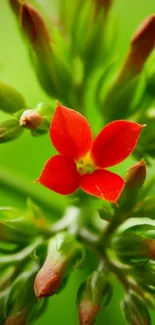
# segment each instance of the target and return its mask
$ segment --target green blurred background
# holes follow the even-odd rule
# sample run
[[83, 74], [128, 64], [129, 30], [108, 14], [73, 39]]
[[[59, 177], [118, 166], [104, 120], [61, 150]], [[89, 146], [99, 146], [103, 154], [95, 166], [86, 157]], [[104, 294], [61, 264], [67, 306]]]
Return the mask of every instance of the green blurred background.
[[[66, 206], [68, 199], [54, 194], [38, 185], [34, 184], [33, 180], [37, 178], [44, 163], [52, 153], [52, 149], [48, 135], [37, 138], [32, 138], [29, 132], [25, 132], [18, 140], [0, 146], [0, 177], [4, 179], [11, 185], [14, 190], [10, 191], [8, 187], [1, 185], [0, 192], [0, 205], [12, 205], [20, 207], [24, 206], [25, 198], [30, 191], [34, 198], [38, 196], [41, 202], [47, 201], [61, 211]], [[0, 79], [18, 89], [24, 96], [31, 107], [35, 107], [38, 102], [43, 101], [51, 102], [47, 97], [38, 84], [34, 73], [29, 62], [26, 48], [21, 38], [14, 18], [10, 10], [6, 0], [0, 0]], [[65, 324], [69, 325], [78, 324], [75, 306], [75, 297], [78, 284], [80, 280], [84, 278], [90, 266], [85, 269], [74, 273], [69, 281], [66, 289], [59, 295], [57, 295], [50, 300], [49, 306], [47, 312], [35, 323], [40, 325], [52, 323], [56, 325]], [[134, 31], [142, 19], [155, 11], [155, 0], [115, 0], [115, 9], [120, 22], [120, 35], [117, 46], [117, 55], [123, 57], [127, 49], [129, 41]], [[116, 324], [123, 325], [125, 322], [120, 312], [119, 302], [121, 298], [121, 289], [115, 283], [115, 293], [111, 304], [106, 310], [101, 312], [96, 325], [105, 324], [111, 325]], [[42, 0], [42, 3], [49, 4], [52, 8], [57, 4], [57, 0]], [[17, 190], [18, 184], [22, 184], [23, 195], [21, 197]], [[131, 164], [127, 161], [122, 167], [122, 173]], [[0, 113], [0, 119], [5, 118], [4, 114]], [[55, 216], [53, 212], [51, 218]], [[155, 315], [154, 320], [153, 324], [155, 324]]]

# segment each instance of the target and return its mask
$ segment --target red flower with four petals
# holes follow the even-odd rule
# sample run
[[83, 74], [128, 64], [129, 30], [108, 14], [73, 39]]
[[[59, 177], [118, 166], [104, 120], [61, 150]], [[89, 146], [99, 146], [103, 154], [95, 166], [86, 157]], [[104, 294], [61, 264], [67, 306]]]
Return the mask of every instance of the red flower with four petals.
[[51, 140], [54, 146], [59, 153], [48, 160], [38, 180], [41, 184], [54, 191], [63, 195], [67, 195], [73, 193], [80, 187], [86, 192], [94, 196], [113, 202], [117, 201], [124, 187], [124, 180], [118, 175], [105, 169], [119, 163], [126, 159], [133, 151], [137, 143], [141, 130], [143, 126], [137, 123], [121, 120], [113, 121], [104, 127], [94, 140], [91, 129], [85, 117], [76, 111], [63, 106], [58, 103], [57, 107], [52, 120], [50, 128], [50, 134]]

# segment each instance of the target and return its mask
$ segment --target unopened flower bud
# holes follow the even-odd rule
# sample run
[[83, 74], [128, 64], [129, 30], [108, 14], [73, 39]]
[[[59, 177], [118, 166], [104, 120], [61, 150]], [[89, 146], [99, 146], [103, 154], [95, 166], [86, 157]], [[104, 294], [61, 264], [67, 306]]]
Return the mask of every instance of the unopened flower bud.
[[23, 96], [15, 89], [11, 86], [0, 82], [0, 110], [4, 111], [4, 112], [12, 114], [20, 110], [25, 108], [26, 106], [25, 100]]
[[24, 111], [21, 116], [20, 119], [20, 126], [22, 126], [32, 130], [34, 130], [38, 128], [43, 124], [44, 120], [44, 119], [40, 114], [35, 111], [31, 109], [27, 109], [29, 110]]
[[27, 323], [27, 312], [24, 308], [23, 310], [19, 312], [15, 315], [12, 315], [8, 317], [4, 324], [5, 325], [26, 325]]
[[5, 312], [6, 316], [5, 320], [4, 325], [25, 325], [28, 323], [29, 315], [31, 312], [34, 306], [37, 305], [37, 300], [34, 294], [33, 290], [33, 286], [34, 278], [39, 266], [38, 267], [38, 262], [34, 261], [29, 264], [30, 265], [25, 266], [25, 270], [14, 280], [10, 288], [7, 303]]
[[127, 187], [131, 189], [131, 188], [135, 189], [136, 188], [141, 188], [141, 187], [145, 181], [146, 177], [146, 162], [143, 160], [141, 160], [141, 161], [132, 166], [128, 171], [125, 177], [125, 183]]
[[22, 4], [21, 9], [21, 22], [23, 29], [27, 36], [34, 49], [37, 51], [46, 51], [49, 46], [50, 42], [50, 36], [43, 18], [37, 9], [36, 9], [31, 5], [26, 2]]
[[14, 119], [9, 119], [11, 120], [5, 120], [7, 121], [0, 122], [0, 143], [7, 142], [13, 140], [22, 134], [22, 130], [19, 124], [18, 120]]
[[130, 78], [140, 73], [148, 57], [152, 51], [155, 45], [155, 16], [154, 14], [144, 19], [140, 25], [132, 39], [130, 49], [123, 67], [120, 74], [119, 79], [120, 80], [126, 78], [124, 79]]
[[132, 110], [136, 109], [136, 105], [134, 100], [136, 95], [136, 92], [140, 82], [140, 73], [148, 57], [151, 53], [155, 45], [155, 15], [151, 15], [143, 21], [133, 38], [131, 42], [130, 48], [124, 63], [120, 70], [118, 74], [112, 82], [106, 95], [103, 100], [102, 106], [102, 110], [104, 110], [104, 117], [109, 121], [116, 119], [121, 119], [129, 116]]
[[151, 323], [150, 318], [146, 305], [145, 301], [142, 298], [132, 291], [131, 291], [127, 293], [126, 292], [124, 299], [121, 304], [121, 307], [122, 309], [126, 320], [129, 325], [150, 325]]
[[36, 112], [40, 114], [43, 117], [49, 122], [51, 122], [52, 117], [55, 110], [55, 102], [51, 105], [48, 104], [43, 102], [41, 102], [37, 105], [36, 110]]
[[111, 298], [112, 294], [111, 287], [106, 278], [103, 272], [99, 271], [94, 271], [88, 278], [80, 287], [78, 293], [77, 300], [79, 311], [79, 315], [80, 325], [92, 325], [94, 324], [100, 310], [101, 304], [104, 306], [108, 304]]
[[63, 281], [67, 274], [71, 272], [73, 266], [80, 260], [83, 253], [83, 249], [79, 243], [74, 239], [74, 237], [69, 234], [65, 233], [60, 233], [53, 238], [49, 240], [47, 254], [45, 261], [42, 267], [38, 273], [35, 279], [34, 286], [34, 290], [37, 297], [40, 298], [53, 295], [58, 291], [63, 283]]
[[145, 242], [145, 238], [139, 234], [137, 234], [132, 231], [126, 231], [115, 238], [114, 239], [112, 245], [117, 255], [120, 259], [124, 261], [131, 262], [135, 263], [143, 260], [146, 261], [148, 260], [148, 246]]
[[128, 171], [125, 177], [125, 186], [120, 198], [119, 199], [119, 207], [122, 211], [127, 212], [133, 209], [137, 202], [137, 200], [140, 190], [144, 183], [146, 178], [146, 164], [144, 160], [141, 160], [141, 161], [132, 166]]

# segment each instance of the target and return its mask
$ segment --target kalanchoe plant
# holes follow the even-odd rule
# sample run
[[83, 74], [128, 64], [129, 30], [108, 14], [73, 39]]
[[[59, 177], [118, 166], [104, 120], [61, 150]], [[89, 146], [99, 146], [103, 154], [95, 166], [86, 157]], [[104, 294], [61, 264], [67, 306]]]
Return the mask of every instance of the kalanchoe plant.
[[[26, 44], [32, 65], [41, 86], [49, 97], [49, 103], [38, 102], [37, 107], [30, 106], [20, 93], [10, 85], [0, 82], [0, 109], [11, 116], [0, 123], [0, 143], [14, 140], [27, 128], [34, 137], [48, 132], [53, 146], [59, 152], [47, 161], [37, 181], [50, 190], [61, 195], [72, 195], [67, 202], [68, 206], [63, 211], [57, 206], [43, 198], [42, 202], [45, 209], [41, 208], [29, 198], [25, 212], [12, 207], [1, 206], [0, 211], [0, 325], [30, 325], [44, 312], [48, 299], [66, 287], [68, 278], [73, 270], [85, 265], [85, 261], [90, 262], [87, 253], [89, 249], [92, 253], [93, 269], [79, 286], [76, 299], [80, 325], [91, 325], [95, 324], [99, 311], [110, 303], [114, 289], [111, 274], [114, 274], [124, 289], [121, 306], [126, 322], [130, 325], [150, 325], [149, 308], [155, 308], [155, 198], [152, 192], [155, 181], [154, 175], [149, 179], [147, 167], [155, 156], [155, 110], [154, 106], [155, 92], [154, 48], [155, 44], [155, 15], [148, 16], [140, 25], [134, 35], [124, 62], [120, 68], [116, 62], [114, 42], [116, 31], [111, 14], [113, 0], [60, 0], [58, 10], [54, 19], [48, 17], [47, 11], [43, 12], [33, 5], [34, 1], [8, 0], [21, 34]], [[135, 162], [123, 177], [107, 169], [120, 163], [133, 154]], [[22, 180], [12, 183], [3, 175], [2, 182], [11, 189], [16, 187], [21, 195], [29, 194], [37, 203], [40, 198], [21, 184]], [[91, 100], [103, 129], [93, 123], [89, 109]], [[51, 222], [46, 217], [49, 211], [55, 220]], [[113, 34], [108, 32], [113, 26]]]

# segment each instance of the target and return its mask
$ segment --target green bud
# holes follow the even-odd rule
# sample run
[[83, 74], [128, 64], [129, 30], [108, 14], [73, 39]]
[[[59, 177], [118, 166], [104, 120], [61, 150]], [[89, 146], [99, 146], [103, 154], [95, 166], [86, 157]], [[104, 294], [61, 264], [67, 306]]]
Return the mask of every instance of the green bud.
[[133, 292], [134, 291], [129, 291], [129, 292], [125, 294], [124, 300], [122, 301], [121, 306], [122, 309], [126, 320], [129, 325], [151, 325], [151, 321], [146, 305], [145, 301], [140, 297]]
[[120, 198], [119, 199], [118, 203], [119, 205], [119, 209], [124, 212], [127, 212], [132, 210], [136, 204], [140, 191], [140, 190], [144, 183], [146, 178], [146, 164], [144, 160], [141, 160], [141, 161], [132, 166], [128, 171], [125, 177], [125, 186]]
[[55, 108], [55, 102], [52, 103], [52, 105], [48, 105], [47, 103], [41, 102], [37, 105], [36, 110], [36, 112], [39, 114], [45, 119], [49, 122], [51, 122], [53, 114], [54, 114]]
[[2, 143], [14, 140], [15, 139], [21, 135], [22, 131], [22, 129], [19, 124], [18, 120], [14, 119], [9, 119], [11, 120], [5, 120], [7, 121], [0, 122], [0, 143]]
[[132, 232], [126, 231], [122, 234], [121, 234], [117, 237], [115, 237], [112, 243], [112, 246], [115, 251], [116, 255], [123, 261], [125, 261], [129, 263], [137, 263], [145, 261], [147, 262], [149, 258], [148, 255], [148, 247], [145, 242], [144, 237], [138, 234]]
[[101, 207], [98, 211], [100, 218], [104, 220], [111, 220], [111, 219], [113, 216], [114, 211], [113, 210], [111, 206], [109, 205], [105, 205]]
[[37, 303], [37, 300], [34, 294], [33, 290], [33, 286], [34, 278], [39, 267], [37, 263], [36, 262], [32, 262], [27, 265], [25, 269], [14, 281], [11, 286], [7, 300], [6, 305], [6, 317], [5, 324], [9, 325], [16, 324], [23, 325], [28, 323], [28, 320], [32, 311], [34, 307]]
[[155, 258], [155, 225], [153, 223], [149, 222], [148, 223], [138, 224], [131, 226], [122, 232], [121, 229], [117, 236], [113, 240], [112, 244], [113, 248], [120, 259], [127, 260], [130, 262], [137, 263], [143, 261], [147, 261], [150, 259], [154, 260]]
[[83, 284], [80, 286], [77, 297], [77, 303], [79, 310], [79, 315], [80, 325], [93, 325], [97, 317], [101, 307], [101, 305], [105, 307], [109, 302], [112, 296], [112, 288], [105, 276], [103, 272], [99, 271], [94, 271]]
[[26, 107], [26, 103], [24, 97], [15, 89], [11, 86], [5, 84], [1, 82], [0, 83], [0, 110], [12, 114]]
[[53, 295], [58, 291], [63, 283], [63, 281], [66, 277], [72, 270], [72, 267], [76, 266], [80, 263], [83, 258], [84, 251], [82, 246], [77, 242], [73, 236], [64, 232], [65, 233], [60, 233], [53, 238], [49, 240], [48, 245], [47, 255], [44, 263], [42, 267], [35, 278], [34, 289], [36, 296], [40, 298]]
[[150, 262], [143, 265], [144, 266], [136, 267], [134, 270], [134, 276], [137, 281], [141, 286], [142, 287], [146, 290], [151, 293], [155, 293], [155, 274], [154, 263], [152, 266]]

